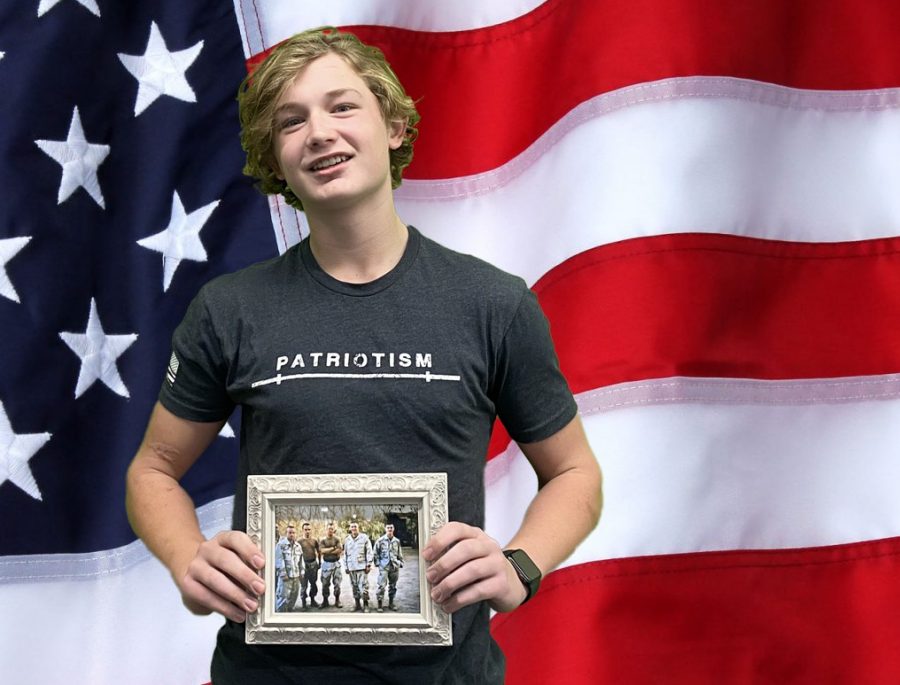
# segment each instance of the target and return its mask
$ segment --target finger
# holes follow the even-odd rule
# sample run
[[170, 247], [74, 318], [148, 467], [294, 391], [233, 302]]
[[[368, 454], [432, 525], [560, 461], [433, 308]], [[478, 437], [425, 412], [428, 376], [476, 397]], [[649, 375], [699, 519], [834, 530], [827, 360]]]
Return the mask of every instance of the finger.
[[468, 585], [460, 589], [440, 604], [441, 608], [448, 613], [453, 613], [461, 608], [478, 602], [492, 599], [502, 593], [504, 588], [504, 580], [496, 576], [492, 576]]
[[192, 605], [199, 605], [209, 611], [213, 611], [236, 622], [243, 622], [246, 618], [246, 609], [242, 609], [214, 592], [204, 585], [192, 578], [188, 578], [185, 583], [185, 605], [195, 613], [198, 613]]
[[458, 522], [450, 522], [442, 526], [437, 533], [433, 535], [423, 549], [423, 557], [427, 561], [433, 561], [445, 553], [450, 548], [462, 540], [474, 537], [481, 532], [480, 529]]
[[[214, 594], [229, 602], [242, 611], [254, 610], [259, 602], [254, 595], [250, 594], [230, 575], [200, 559], [195, 559], [188, 571], [188, 579], [201, 585]], [[237, 562], [237, 564], [247, 570], [243, 565]]]
[[466, 539], [459, 542], [432, 563], [426, 572], [426, 578], [432, 585], [439, 583], [449, 574], [458, 568], [473, 560], [483, 558], [499, 547], [491, 539], [485, 536], [482, 538]]
[[431, 596], [434, 601], [442, 603], [464, 588], [476, 583], [479, 583], [501, 573], [495, 564], [490, 558], [478, 558], [465, 563], [446, 576], [441, 582], [432, 587]]
[[198, 552], [198, 557], [209, 565], [232, 579], [252, 594], [257, 596], [265, 591], [265, 585], [255, 569], [248, 566], [244, 560], [232, 548], [221, 546], [220, 540], [214, 540], [201, 546]]
[[258, 570], [263, 568], [265, 564], [265, 559], [260, 549], [247, 534], [241, 531], [223, 531], [216, 535], [214, 539], [219, 541], [222, 547], [226, 547], [232, 550], [250, 567]]

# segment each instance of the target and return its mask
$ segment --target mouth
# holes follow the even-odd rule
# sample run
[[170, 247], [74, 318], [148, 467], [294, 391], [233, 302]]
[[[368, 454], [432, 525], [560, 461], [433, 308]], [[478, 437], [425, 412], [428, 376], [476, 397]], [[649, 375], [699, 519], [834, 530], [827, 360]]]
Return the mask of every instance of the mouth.
[[323, 158], [318, 160], [309, 166], [308, 170], [314, 173], [333, 169], [340, 166], [350, 160], [351, 156], [342, 154], [338, 154]]

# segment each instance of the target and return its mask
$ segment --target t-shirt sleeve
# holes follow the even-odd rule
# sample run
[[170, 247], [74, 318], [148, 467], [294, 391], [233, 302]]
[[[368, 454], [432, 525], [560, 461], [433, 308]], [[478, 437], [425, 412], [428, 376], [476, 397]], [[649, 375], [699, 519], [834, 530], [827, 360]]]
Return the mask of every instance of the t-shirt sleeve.
[[561, 372], [550, 334], [549, 325], [533, 292], [528, 289], [522, 298], [507, 330], [502, 339], [496, 358], [493, 391], [498, 416], [511, 437], [518, 442], [534, 442], [550, 437], [570, 422], [577, 412], [577, 406], [566, 381]]
[[205, 422], [226, 419], [234, 409], [234, 405], [227, 392], [227, 364], [222, 351], [222, 343], [215, 331], [203, 289], [190, 305], [183, 320], [173, 333], [171, 357], [159, 395], [159, 402], [175, 415], [188, 420]]

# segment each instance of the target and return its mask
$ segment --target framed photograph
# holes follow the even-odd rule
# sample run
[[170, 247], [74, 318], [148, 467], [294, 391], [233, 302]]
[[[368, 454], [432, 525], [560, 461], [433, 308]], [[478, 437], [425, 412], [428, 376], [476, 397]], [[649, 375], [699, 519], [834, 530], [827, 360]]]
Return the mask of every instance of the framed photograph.
[[263, 551], [267, 562], [261, 573], [267, 586], [257, 610], [247, 616], [245, 638], [248, 644], [338, 644], [451, 646], [452, 628], [450, 616], [431, 600], [421, 553], [431, 536], [447, 522], [447, 478], [445, 473], [393, 473], [383, 474], [276, 475], [248, 477], [247, 533]]

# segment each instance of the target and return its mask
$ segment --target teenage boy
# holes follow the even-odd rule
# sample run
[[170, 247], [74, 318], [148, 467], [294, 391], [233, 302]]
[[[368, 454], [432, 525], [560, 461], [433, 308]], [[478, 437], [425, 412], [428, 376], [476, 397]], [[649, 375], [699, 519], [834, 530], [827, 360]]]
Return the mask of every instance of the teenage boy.
[[[576, 413], [576, 405], [558, 367], [545, 318], [524, 282], [472, 257], [447, 250], [405, 224], [396, 213], [391, 192], [411, 159], [419, 114], [381, 54], [349, 34], [319, 29], [296, 35], [277, 48], [242, 85], [239, 99], [246, 167], [265, 193], [279, 193], [307, 215], [311, 235], [280, 257], [214, 280], [201, 290], [172, 339], [179, 366], [175, 379], [164, 382], [143, 442], [128, 473], [128, 507], [134, 529], [171, 572], [187, 606], [196, 613], [220, 612], [227, 620], [219, 635], [212, 666], [214, 684], [304, 682], [503, 683], [503, 656], [488, 630], [489, 609], [510, 611], [532, 596], [541, 575], [563, 561], [596, 524], [600, 509], [600, 473]], [[432, 598], [453, 615], [453, 647], [265, 646], [245, 645], [243, 621], [266, 589], [256, 572], [266, 563], [245, 532], [247, 474], [388, 472], [447, 472], [449, 521], [422, 550]], [[242, 406], [242, 441], [232, 530], [206, 540], [197, 526], [193, 504], [178, 482], [238, 404]], [[539, 489], [507, 551], [484, 533], [484, 459], [494, 418], [498, 415], [536, 471]]]

